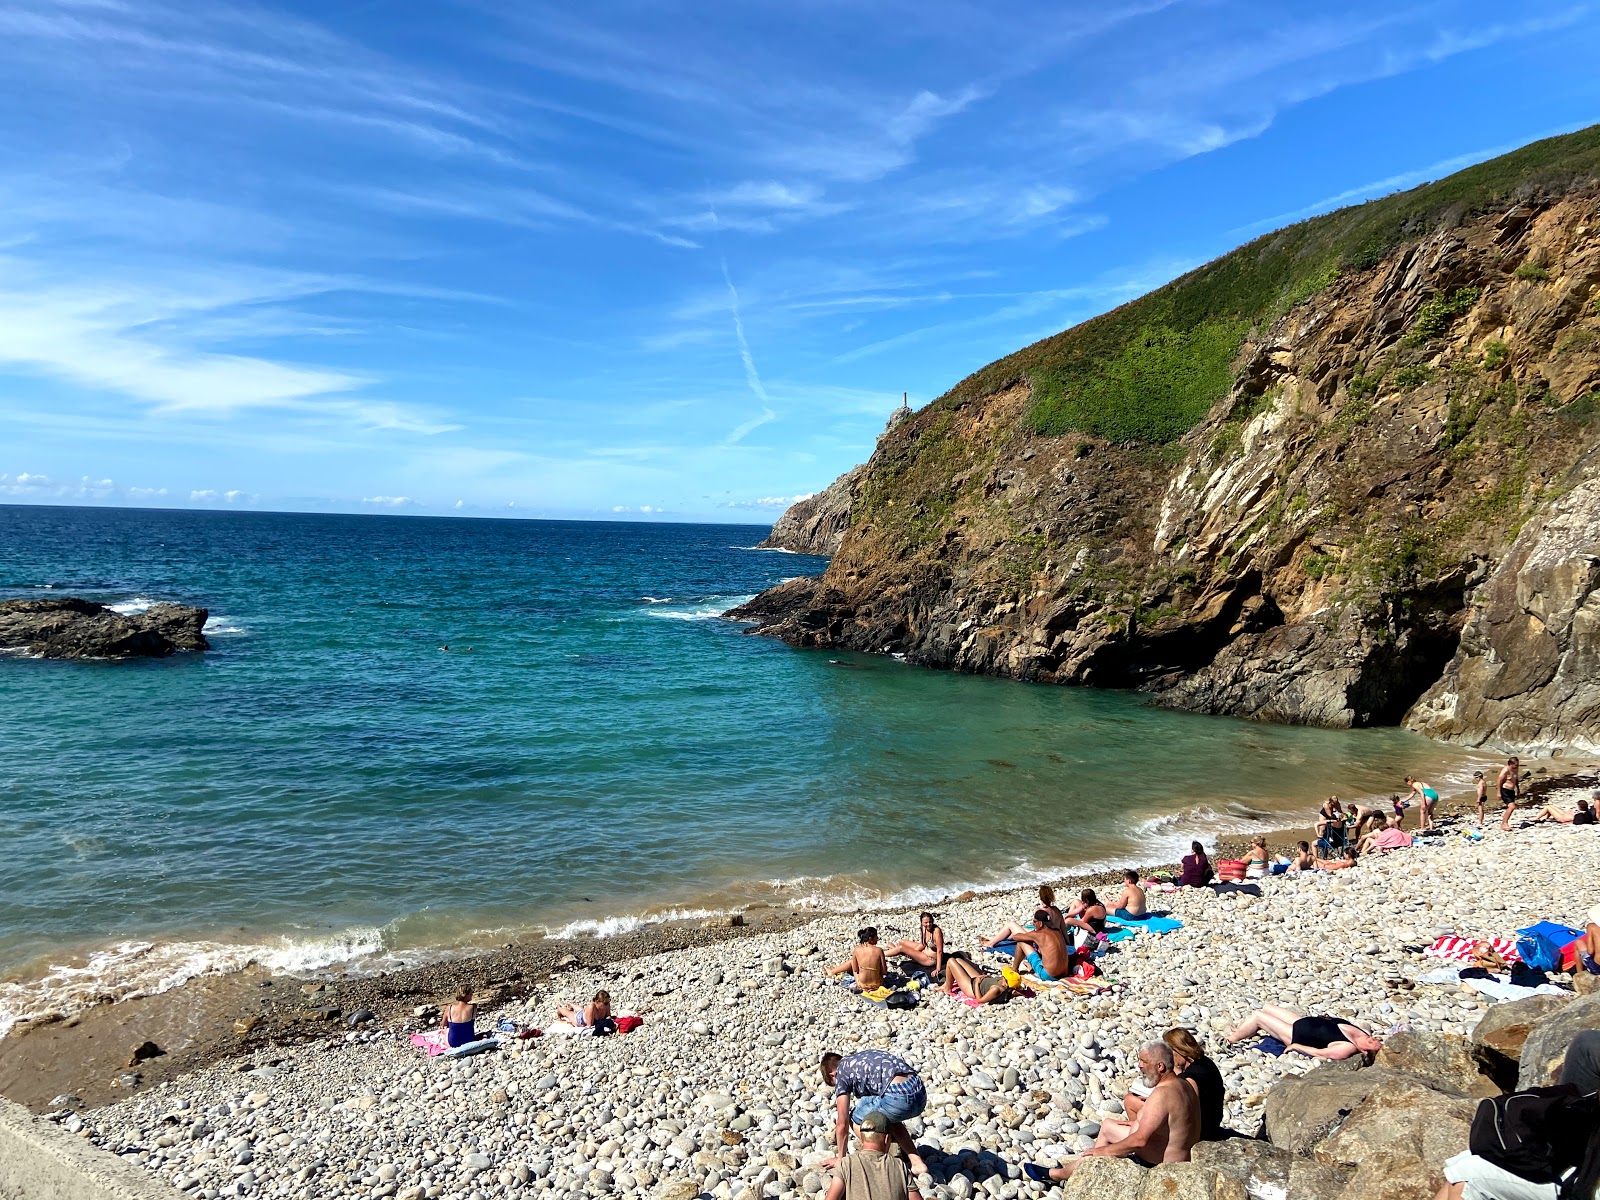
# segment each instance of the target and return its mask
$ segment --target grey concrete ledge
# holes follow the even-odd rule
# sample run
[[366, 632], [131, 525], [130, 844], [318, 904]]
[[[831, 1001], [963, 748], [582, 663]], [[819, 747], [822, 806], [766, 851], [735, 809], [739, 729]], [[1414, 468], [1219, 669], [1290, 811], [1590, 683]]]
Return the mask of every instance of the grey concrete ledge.
[[0, 1098], [0, 1200], [178, 1200], [179, 1192], [143, 1170], [9, 1101]]

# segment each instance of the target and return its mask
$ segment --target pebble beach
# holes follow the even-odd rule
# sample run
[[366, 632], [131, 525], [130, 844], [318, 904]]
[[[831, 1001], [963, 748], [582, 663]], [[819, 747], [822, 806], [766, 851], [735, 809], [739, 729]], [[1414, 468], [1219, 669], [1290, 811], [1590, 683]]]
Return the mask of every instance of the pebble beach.
[[[1268, 878], [1259, 897], [1192, 889], [1150, 898], [1184, 922], [1179, 931], [1124, 940], [1099, 961], [1114, 986], [1095, 996], [1045, 989], [1005, 1005], [973, 1008], [928, 990], [914, 1010], [879, 1009], [823, 973], [847, 953], [859, 924], [876, 920], [886, 941], [914, 934], [915, 915], [835, 914], [798, 927], [553, 975], [547, 988], [480, 1016], [480, 1029], [506, 1017], [521, 1025], [548, 1027], [554, 1006], [609, 988], [617, 1011], [643, 1017], [639, 1030], [610, 1038], [543, 1036], [464, 1060], [425, 1057], [408, 1039], [433, 1020], [393, 1021], [320, 1044], [261, 1048], [93, 1111], [54, 1113], [66, 1127], [197, 1197], [398, 1197], [402, 1200], [478, 1200], [525, 1195], [804, 1200], [826, 1189], [833, 1105], [817, 1069], [821, 1053], [885, 1047], [914, 1064], [926, 1081], [930, 1103], [912, 1128], [929, 1167], [922, 1192], [939, 1200], [1044, 1195], [1020, 1174], [1024, 1161], [1054, 1162], [1091, 1142], [1102, 1117], [1119, 1113], [1139, 1044], [1178, 1024], [1195, 1029], [1221, 1068], [1228, 1089], [1227, 1126], [1253, 1135], [1265, 1093], [1282, 1075], [1310, 1070], [1313, 1060], [1224, 1046], [1221, 1033], [1263, 1001], [1354, 1018], [1380, 1034], [1399, 1028], [1467, 1033], [1491, 1002], [1465, 989], [1414, 982], [1439, 964], [1419, 951], [1437, 935], [1500, 936], [1545, 917], [1575, 925], [1595, 902], [1592, 881], [1600, 875], [1600, 832], [1541, 823], [1469, 840], [1458, 818], [1435, 843], [1368, 859], [1352, 871]], [[986, 894], [940, 910], [947, 943], [997, 970], [1001, 960], [978, 953], [977, 939], [1032, 910], [1032, 891]]]

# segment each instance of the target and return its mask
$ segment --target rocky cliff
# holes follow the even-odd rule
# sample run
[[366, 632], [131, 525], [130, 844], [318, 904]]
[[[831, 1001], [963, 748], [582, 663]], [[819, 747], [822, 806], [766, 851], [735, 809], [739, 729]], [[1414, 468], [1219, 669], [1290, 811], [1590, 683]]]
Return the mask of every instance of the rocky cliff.
[[1600, 551], [1600, 127], [1535, 145], [1434, 184], [1273, 233], [1129, 305], [990, 365], [888, 432], [850, 485], [850, 524], [825, 574], [780, 585], [734, 613], [795, 644], [898, 652], [921, 664], [1054, 683], [1143, 688], [1162, 704], [1273, 721], [1345, 727], [1404, 721], [1429, 734], [1494, 747], [1596, 746]]
[[207, 609], [160, 603], [144, 611], [125, 615], [80, 598], [65, 597], [45, 600], [12, 600], [0, 602], [0, 649], [21, 649], [34, 656], [49, 658], [108, 658], [163, 657], [180, 650], [206, 650], [210, 646], [202, 631], [208, 616]]
[[852, 469], [824, 490], [791, 505], [775, 523], [769, 535], [759, 544], [762, 548], [787, 550], [811, 555], [830, 556], [836, 552], [849, 526], [856, 488], [867, 468], [863, 465]]

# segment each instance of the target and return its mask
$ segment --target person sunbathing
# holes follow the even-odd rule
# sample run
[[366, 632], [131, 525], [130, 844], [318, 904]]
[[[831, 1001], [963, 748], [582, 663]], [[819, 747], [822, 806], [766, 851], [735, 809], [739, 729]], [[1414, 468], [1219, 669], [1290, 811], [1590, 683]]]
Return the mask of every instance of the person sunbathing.
[[1046, 924], [1042, 910], [1035, 913], [1034, 929], [1019, 931], [1013, 956], [1013, 967], [1019, 970], [1025, 962], [1031, 971], [1042, 980], [1055, 981], [1066, 978], [1070, 974], [1072, 966], [1072, 954], [1063, 935]]
[[988, 974], [963, 957], [952, 957], [947, 960], [944, 984], [939, 989], [948, 995], [963, 995], [982, 1005], [1007, 1002], [1011, 998], [1012, 989], [1001, 976]]
[[1289, 1050], [1328, 1060], [1341, 1060], [1360, 1055], [1370, 1062], [1383, 1043], [1354, 1022], [1334, 1017], [1305, 1015], [1284, 1006], [1264, 1005], [1227, 1033], [1225, 1039], [1230, 1046], [1262, 1034], [1276, 1038]]
[[1385, 828], [1368, 835], [1360, 841], [1359, 854], [1383, 853], [1394, 850], [1409, 848], [1414, 844], [1413, 836], [1401, 829], [1397, 817], [1391, 813], [1386, 819]]
[[1269, 875], [1271, 862], [1264, 836], [1257, 835], [1252, 841], [1249, 853], [1245, 862], [1245, 879], [1260, 879]]
[[930, 972], [936, 979], [944, 969], [945, 955], [943, 930], [937, 925], [935, 914], [923, 911], [919, 916], [919, 939], [915, 942], [903, 938], [886, 949], [887, 957], [901, 957], [909, 959]]
[[874, 991], [882, 986], [887, 972], [886, 956], [878, 944], [878, 930], [874, 927], [867, 927], [858, 931], [858, 943], [847, 961], [827, 969], [827, 974], [832, 978], [848, 973], [853, 976], [856, 987], [863, 992]]
[[1310, 844], [1304, 840], [1297, 842], [1296, 852], [1290, 861], [1287, 869], [1287, 873], [1296, 873], [1313, 869], [1315, 865], [1315, 861]]
[[1201, 1123], [1200, 1103], [1195, 1089], [1176, 1075], [1173, 1051], [1164, 1041], [1152, 1041], [1138, 1051], [1138, 1063], [1143, 1080], [1151, 1089], [1134, 1122], [1103, 1121], [1093, 1147], [1051, 1169], [1037, 1163], [1025, 1163], [1022, 1170], [1028, 1179], [1042, 1183], [1068, 1179], [1086, 1157], [1125, 1157], [1144, 1167], [1153, 1167], [1161, 1163], [1189, 1161], [1192, 1148], [1199, 1138]]
[[[1065, 922], [1060, 909], [1056, 906], [1054, 889], [1049, 884], [1041, 884], [1038, 889], [1039, 903], [1035, 913], [1044, 912], [1047, 917], [1047, 924], [1059, 932], [1065, 933]], [[1032, 931], [1033, 926], [1016, 923], [1008, 923], [992, 938], [985, 940], [980, 939], [980, 948], [991, 949], [1001, 942], [1014, 940], [1018, 932]]]
[[611, 998], [608, 991], [602, 990], [597, 992], [591, 1001], [581, 1007], [566, 1005], [558, 1005], [555, 1010], [557, 1019], [567, 1022], [576, 1029], [593, 1028], [600, 1021], [611, 1017]]
[[1119, 920], [1135, 920], [1148, 916], [1148, 899], [1146, 891], [1140, 885], [1139, 876], [1136, 871], [1130, 869], [1123, 872], [1124, 883], [1122, 891], [1116, 902], [1116, 906], [1112, 915]]
[[1106, 908], [1092, 889], [1084, 889], [1077, 900], [1070, 905], [1065, 915], [1065, 923], [1070, 929], [1076, 949], [1081, 951], [1092, 944], [1105, 929], [1108, 914]]
[[1572, 825], [1590, 825], [1596, 823], [1596, 812], [1590, 801], [1580, 798], [1575, 809], [1569, 810], [1548, 804], [1538, 813], [1531, 818], [1532, 821], [1551, 821]]
[[1324, 858], [1319, 856], [1314, 858], [1313, 863], [1314, 869], [1322, 871], [1336, 871], [1352, 868], [1357, 865], [1357, 848], [1346, 845], [1338, 858]]
[[477, 1009], [474, 1003], [474, 994], [471, 988], [464, 987], [456, 993], [454, 1001], [442, 1010], [440, 1028], [446, 1033], [446, 1044], [452, 1049], [478, 1040], [475, 1024]]

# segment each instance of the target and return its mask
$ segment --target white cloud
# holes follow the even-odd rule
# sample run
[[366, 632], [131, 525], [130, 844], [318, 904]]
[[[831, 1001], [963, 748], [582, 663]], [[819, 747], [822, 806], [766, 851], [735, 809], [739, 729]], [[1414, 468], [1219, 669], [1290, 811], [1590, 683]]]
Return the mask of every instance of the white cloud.
[[816, 493], [805, 493], [793, 496], [777, 496], [763, 497], [751, 500], [734, 500], [718, 502], [717, 507], [747, 510], [751, 509], [782, 510], [797, 502], [811, 498]]
[[169, 493], [166, 487], [157, 488], [134, 486], [127, 489], [126, 494], [131, 499], [149, 499], [163, 497]]
[[[418, 505], [420, 502], [409, 497], [403, 496], [376, 495], [362, 498], [362, 503], [375, 506], [397, 508]], [[459, 500], [456, 506], [460, 506]]]
[[0, 474], [0, 495], [9, 495], [35, 499], [74, 499], [78, 500], [109, 499], [117, 494], [117, 485], [113, 479], [85, 475], [75, 480], [57, 480], [46, 474], [22, 472], [15, 475]]
[[237, 489], [223, 491], [214, 489], [191, 490], [189, 497], [191, 503], [240, 505], [254, 503], [260, 499], [257, 495]]

